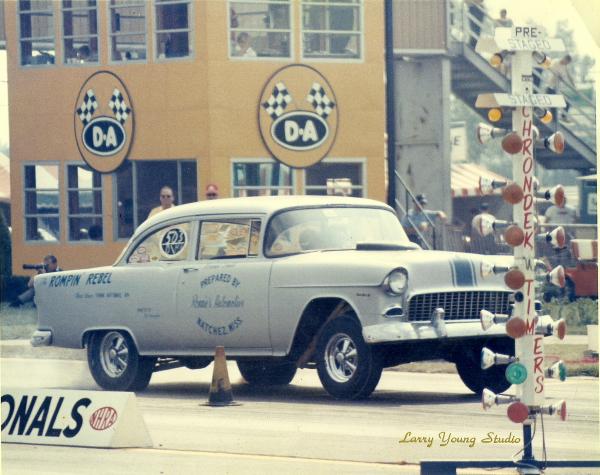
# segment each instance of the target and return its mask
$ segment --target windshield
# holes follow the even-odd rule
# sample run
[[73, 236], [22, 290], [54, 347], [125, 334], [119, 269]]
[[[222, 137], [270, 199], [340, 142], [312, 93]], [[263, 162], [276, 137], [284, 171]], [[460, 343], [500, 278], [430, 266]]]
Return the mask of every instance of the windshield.
[[280, 213], [270, 221], [265, 238], [265, 256], [277, 256], [317, 250], [356, 249], [357, 242], [379, 243], [411, 244], [394, 213], [388, 210], [376, 208], [340, 207], [315, 208], [292, 210]]

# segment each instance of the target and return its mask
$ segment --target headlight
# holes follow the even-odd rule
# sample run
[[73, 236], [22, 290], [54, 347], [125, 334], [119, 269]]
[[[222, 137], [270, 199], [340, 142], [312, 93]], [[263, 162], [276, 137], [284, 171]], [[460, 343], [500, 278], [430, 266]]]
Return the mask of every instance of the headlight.
[[393, 270], [384, 280], [383, 283], [383, 287], [386, 292], [390, 294], [397, 295], [401, 294], [405, 292], [408, 284], [408, 273], [405, 269], [402, 268]]

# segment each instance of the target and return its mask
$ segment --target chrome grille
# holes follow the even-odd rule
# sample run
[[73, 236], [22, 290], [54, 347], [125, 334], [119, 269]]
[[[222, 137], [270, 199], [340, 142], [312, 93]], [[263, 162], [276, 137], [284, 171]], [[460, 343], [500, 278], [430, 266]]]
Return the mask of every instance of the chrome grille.
[[512, 292], [486, 291], [463, 291], [461, 292], [452, 292], [436, 293], [417, 295], [411, 298], [408, 305], [408, 315], [409, 321], [429, 321], [434, 309], [440, 307], [445, 310], [445, 320], [471, 320], [480, 318], [479, 311], [485, 309], [493, 313], [506, 314], [510, 312], [509, 296]]

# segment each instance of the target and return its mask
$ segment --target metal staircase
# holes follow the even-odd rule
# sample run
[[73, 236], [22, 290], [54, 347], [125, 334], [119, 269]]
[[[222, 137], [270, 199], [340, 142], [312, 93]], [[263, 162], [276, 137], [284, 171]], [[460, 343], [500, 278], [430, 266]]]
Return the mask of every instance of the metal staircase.
[[[452, 92], [486, 120], [484, 109], [475, 109], [474, 105], [479, 92], [510, 92], [510, 85], [507, 75], [490, 65], [488, 60], [474, 51], [472, 45], [478, 37], [478, 33], [474, 31], [473, 25], [478, 25], [482, 35], [492, 35], [494, 22], [485, 11], [480, 10], [479, 17], [483, 17], [482, 21], [473, 15], [473, 8], [480, 8], [473, 5], [469, 7], [463, 1], [451, 1], [450, 52], [452, 56]], [[565, 136], [567, 145], [563, 154], [559, 155], [544, 149], [539, 149], [536, 154], [536, 160], [544, 167], [550, 169], [578, 169], [586, 171], [597, 166], [596, 148], [596, 116], [595, 101], [579, 93], [562, 82], [559, 93], [563, 94], [571, 104], [568, 123], [557, 118], [548, 125], [538, 124], [542, 136], [547, 136], [559, 129]], [[510, 128], [510, 114], [506, 114], [504, 119], [494, 125], [505, 128]], [[535, 92], [544, 93], [544, 89], [534, 85]]]

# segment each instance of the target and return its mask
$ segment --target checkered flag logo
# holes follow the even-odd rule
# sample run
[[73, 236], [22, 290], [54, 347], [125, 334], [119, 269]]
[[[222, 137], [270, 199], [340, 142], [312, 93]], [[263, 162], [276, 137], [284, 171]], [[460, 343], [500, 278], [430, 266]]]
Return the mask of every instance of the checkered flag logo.
[[324, 119], [326, 119], [335, 107], [335, 103], [329, 99], [323, 87], [319, 84], [315, 82], [312, 86], [306, 99], [313, 107], [316, 113]]
[[78, 115], [84, 126], [89, 123], [93, 115], [98, 108], [98, 103], [96, 99], [94, 91], [90, 88], [86, 93], [82, 102], [80, 106], [76, 111]]
[[123, 97], [118, 89], [114, 89], [113, 93], [109, 102], [109, 106], [114, 114], [116, 119], [122, 124], [126, 121], [128, 117], [131, 110], [127, 105]]
[[270, 116], [274, 120], [281, 116], [288, 104], [292, 101], [292, 97], [285, 86], [282, 82], [278, 82], [275, 86], [270, 97], [266, 102], [262, 103], [262, 106]]

